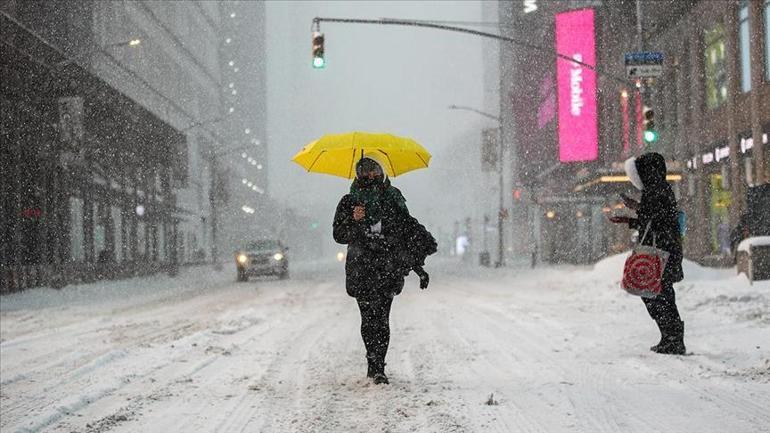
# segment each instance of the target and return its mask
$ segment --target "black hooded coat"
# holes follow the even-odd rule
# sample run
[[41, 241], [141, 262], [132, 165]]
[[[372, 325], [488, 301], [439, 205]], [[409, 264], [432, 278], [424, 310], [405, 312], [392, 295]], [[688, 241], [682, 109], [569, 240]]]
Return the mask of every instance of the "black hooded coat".
[[[639, 177], [643, 185], [640, 203], [637, 212], [637, 218], [629, 220], [629, 226], [639, 231], [639, 238], [643, 245], [656, 246], [670, 254], [661, 279], [665, 282], [672, 283], [681, 281], [683, 277], [682, 263], [683, 257], [679, 224], [677, 203], [672, 189], [666, 180], [666, 168], [665, 159], [659, 153], [647, 153], [636, 159], [635, 166]], [[643, 241], [641, 240], [649, 223], [650, 229]]]
[[346, 292], [353, 297], [372, 297], [380, 294], [397, 295], [402, 291], [405, 277], [413, 267], [423, 265], [426, 257], [436, 252], [436, 243], [433, 237], [415, 218], [410, 215], [401, 192], [386, 179], [382, 184], [376, 187], [379, 192], [380, 233], [373, 233], [365, 220], [355, 221], [352, 216], [353, 208], [358, 204], [352, 194], [343, 195], [336, 209], [333, 225], [333, 238], [338, 243], [348, 245], [345, 268], [346, 272]]

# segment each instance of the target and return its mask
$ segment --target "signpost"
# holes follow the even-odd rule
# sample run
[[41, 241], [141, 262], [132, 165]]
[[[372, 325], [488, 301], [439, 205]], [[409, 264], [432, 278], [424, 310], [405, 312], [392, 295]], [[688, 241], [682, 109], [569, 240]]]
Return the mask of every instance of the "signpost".
[[625, 65], [628, 78], [632, 79], [639, 78], [650, 78], [662, 76], [663, 71], [663, 53], [659, 52], [634, 52], [630, 53], [626, 53], [624, 57]]

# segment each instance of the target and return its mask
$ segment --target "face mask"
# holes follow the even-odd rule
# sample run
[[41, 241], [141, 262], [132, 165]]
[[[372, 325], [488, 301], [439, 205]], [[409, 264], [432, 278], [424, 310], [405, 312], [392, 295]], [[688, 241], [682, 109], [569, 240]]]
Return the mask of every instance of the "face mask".
[[371, 179], [367, 177], [358, 179], [358, 182], [361, 187], [367, 188], [375, 186], [381, 184], [383, 181], [382, 177], [377, 177], [371, 178]]

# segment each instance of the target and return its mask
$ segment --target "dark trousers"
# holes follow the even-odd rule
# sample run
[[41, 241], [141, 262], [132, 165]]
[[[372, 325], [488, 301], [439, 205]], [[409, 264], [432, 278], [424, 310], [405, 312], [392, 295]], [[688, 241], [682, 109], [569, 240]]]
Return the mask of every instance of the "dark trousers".
[[674, 287], [672, 283], [664, 281], [661, 293], [655, 298], [642, 298], [643, 301], [651, 318], [656, 322], [661, 329], [669, 328], [678, 326], [681, 319], [676, 304]]
[[366, 348], [367, 358], [373, 363], [384, 366], [384, 361], [388, 348], [390, 336], [389, 321], [389, 316], [393, 299], [392, 297], [385, 294], [376, 295], [356, 298], [361, 314], [361, 333], [364, 344]]

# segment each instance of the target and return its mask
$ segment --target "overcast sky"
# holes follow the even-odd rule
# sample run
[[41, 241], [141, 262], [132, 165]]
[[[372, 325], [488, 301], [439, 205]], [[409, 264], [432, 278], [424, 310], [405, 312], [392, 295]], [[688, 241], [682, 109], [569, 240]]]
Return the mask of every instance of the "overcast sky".
[[307, 173], [290, 161], [291, 157], [307, 143], [325, 134], [357, 130], [386, 132], [412, 137], [425, 146], [435, 157], [431, 168], [404, 175], [393, 181], [406, 196], [411, 212], [421, 219], [437, 218], [429, 215], [441, 186], [436, 184], [441, 167], [442, 153], [453, 141], [470, 132], [475, 136], [490, 122], [472, 113], [447, 110], [447, 106], [453, 104], [483, 107], [483, 84], [482, 39], [473, 36], [428, 29], [386, 26], [322, 23], [321, 31], [326, 34], [326, 69], [314, 70], [311, 66], [311, 23], [313, 17], [398, 18], [481, 21], [482, 6], [480, 1], [291, 1], [267, 1], [268, 97], [268, 132], [271, 194], [319, 220], [322, 227], [330, 227], [335, 205], [349, 187], [349, 181], [324, 175]]

